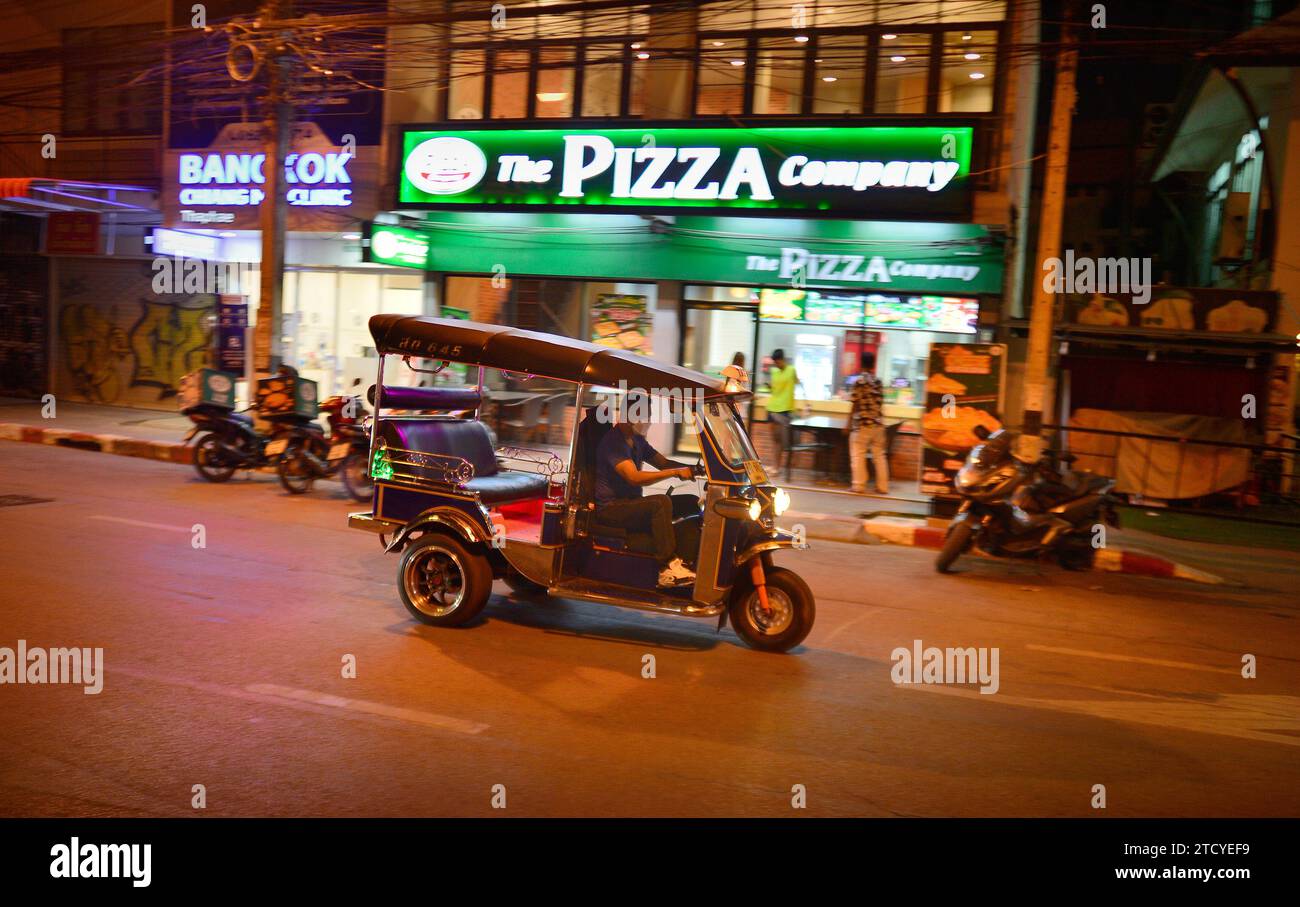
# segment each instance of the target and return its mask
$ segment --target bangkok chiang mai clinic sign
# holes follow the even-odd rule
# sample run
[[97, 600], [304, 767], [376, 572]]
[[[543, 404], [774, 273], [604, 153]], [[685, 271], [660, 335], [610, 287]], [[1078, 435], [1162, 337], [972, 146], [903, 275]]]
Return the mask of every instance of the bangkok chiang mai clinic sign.
[[610, 129], [406, 129], [397, 202], [403, 208], [607, 211], [612, 209], [691, 213], [761, 213], [848, 218], [958, 220], [969, 217], [971, 200], [970, 173], [972, 127], [833, 127], [809, 126], [738, 128], [646, 127]]

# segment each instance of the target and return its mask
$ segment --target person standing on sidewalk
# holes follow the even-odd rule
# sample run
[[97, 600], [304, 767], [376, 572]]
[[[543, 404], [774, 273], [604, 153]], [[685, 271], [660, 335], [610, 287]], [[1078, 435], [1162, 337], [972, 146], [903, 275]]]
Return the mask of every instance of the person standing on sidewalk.
[[776, 450], [776, 463], [779, 468], [782, 463], [790, 437], [790, 425], [795, 407], [795, 394], [796, 386], [801, 386], [795, 367], [786, 360], [784, 350], [778, 347], [771, 354], [771, 369], [769, 379], [770, 390], [766, 406], [767, 417], [771, 427], [773, 440]]
[[860, 360], [862, 371], [852, 385], [851, 412], [847, 429], [850, 433], [850, 450], [852, 490], [857, 493], [866, 493], [866, 455], [870, 451], [876, 467], [876, 488], [879, 494], [889, 494], [888, 453], [886, 449], [886, 432], [882, 416], [883, 384], [875, 373], [876, 354], [868, 350], [861, 353]]

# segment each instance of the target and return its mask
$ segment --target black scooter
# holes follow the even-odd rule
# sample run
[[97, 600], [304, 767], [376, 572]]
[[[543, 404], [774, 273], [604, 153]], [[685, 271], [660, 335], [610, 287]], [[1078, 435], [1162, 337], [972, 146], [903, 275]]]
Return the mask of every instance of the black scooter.
[[269, 436], [257, 431], [251, 416], [207, 404], [201, 404], [181, 411], [196, 424], [184, 438], [184, 444], [196, 438], [194, 446], [194, 466], [199, 475], [209, 482], [219, 483], [228, 481], [237, 469], [255, 469], [274, 464], [285, 445], [281, 443], [268, 449], [268, 445], [291, 429], [293, 425], [276, 419], [276, 428]]
[[1027, 462], [1012, 455], [1014, 435], [1002, 429], [991, 434], [981, 426], [974, 431], [984, 441], [971, 450], [954, 483], [963, 500], [949, 528], [935, 568], [946, 574], [958, 557], [974, 545], [987, 554], [1002, 557], [1037, 557], [1054, 554], [1065, 569], [1088, 569], [1095, 557], [1095, 527], [1104, 522], [1118, 528], [1117, 499], [1110, 493], [1115, 483], [1111, 478], [1069, 469], [1073, 455], [1054, 456], [1049, 452], [1035, 462]]

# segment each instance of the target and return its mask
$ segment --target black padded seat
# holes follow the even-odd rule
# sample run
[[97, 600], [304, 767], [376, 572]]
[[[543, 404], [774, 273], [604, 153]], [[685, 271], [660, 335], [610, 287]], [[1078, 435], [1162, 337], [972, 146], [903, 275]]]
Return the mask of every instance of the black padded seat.
[[466, 490], [478, 494], [484, 504], [495, 505], [546, 497], [550, 483], [545, 475], [514, 470], [501, 470], [493, 475], [476, 477], [463, 486]]

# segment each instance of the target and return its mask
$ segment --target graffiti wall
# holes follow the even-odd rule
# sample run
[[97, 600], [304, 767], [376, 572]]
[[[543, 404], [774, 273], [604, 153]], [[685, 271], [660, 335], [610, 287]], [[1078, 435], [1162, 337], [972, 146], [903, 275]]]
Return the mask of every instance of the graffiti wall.
[[180, 377], [208, 364], [216, 297], [212, 295], [155, 294], [152, 286], [153, 272], [148, 261], [66, 258], [57, 259], [58, 315], [56, 349], [55, 392], [60, 398], [94, 403], [164, 409], [173, 409]]
[[0, 396], [11, 396], [36, 398], [45, 393], [47, 328], [48, 260], [38, 255], [0, 255]]

